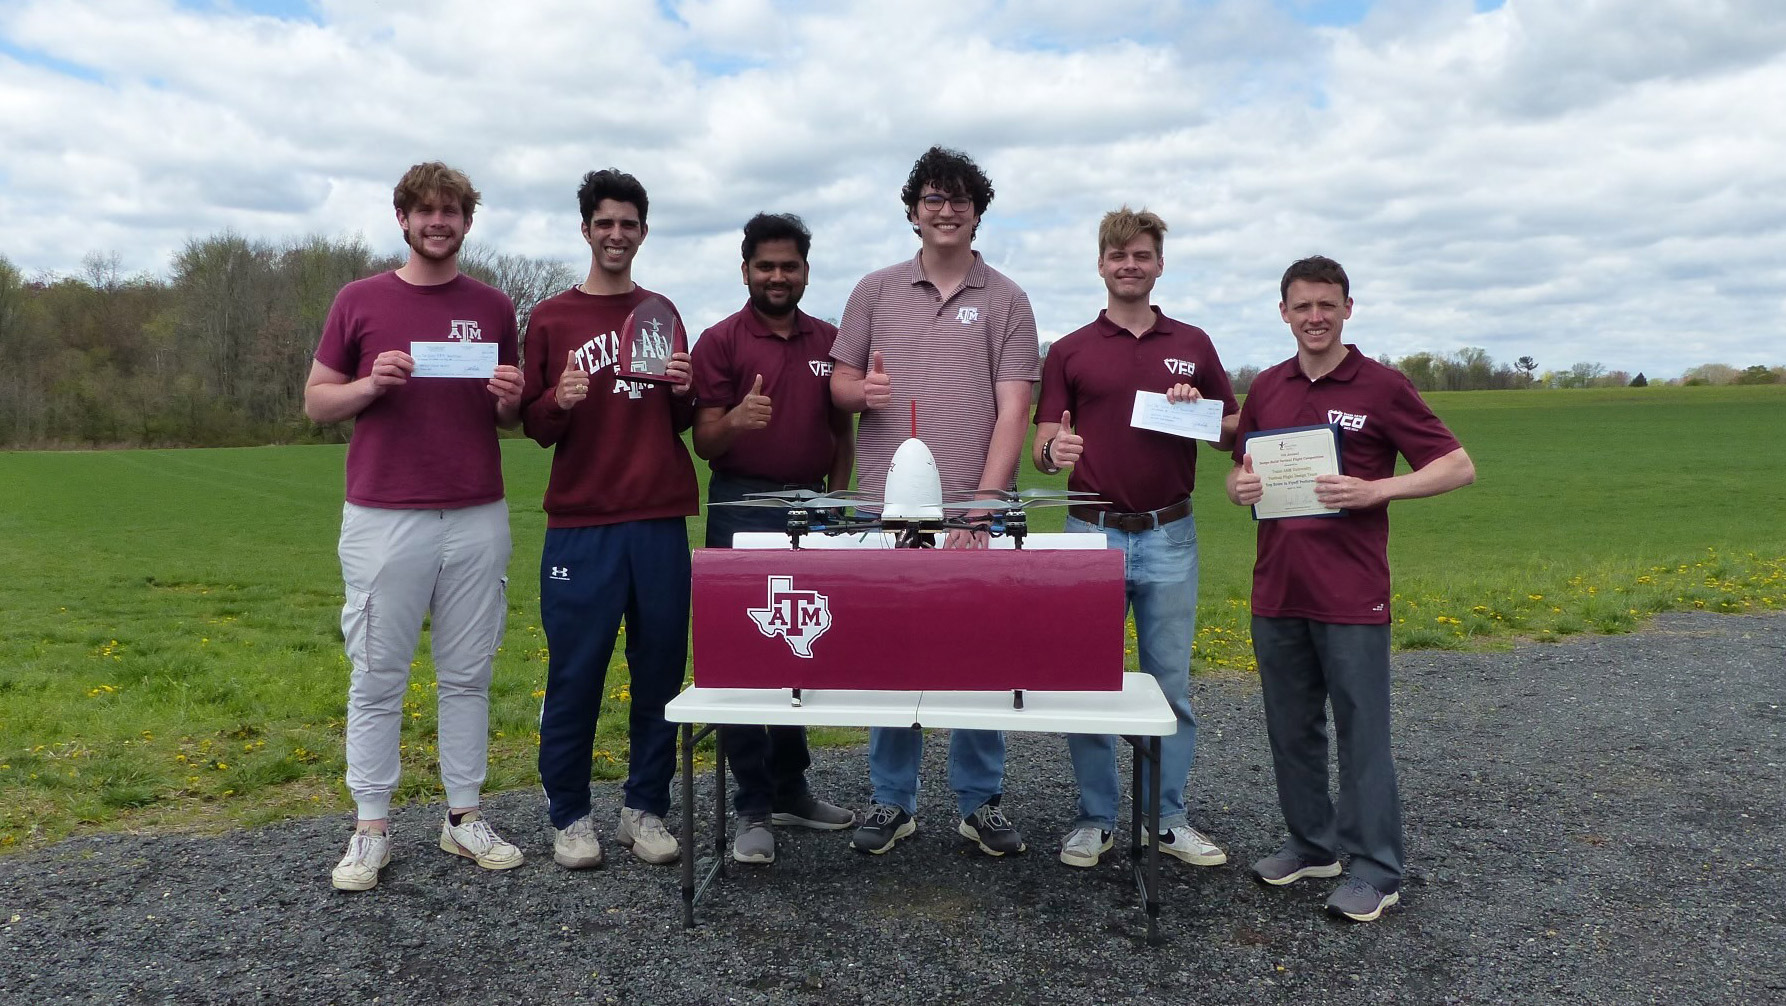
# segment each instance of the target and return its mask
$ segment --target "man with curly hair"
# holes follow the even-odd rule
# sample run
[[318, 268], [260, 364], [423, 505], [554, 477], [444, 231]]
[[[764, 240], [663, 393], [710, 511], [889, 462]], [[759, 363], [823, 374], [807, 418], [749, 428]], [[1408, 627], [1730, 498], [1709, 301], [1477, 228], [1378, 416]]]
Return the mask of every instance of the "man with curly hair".
[[[881, 496], [893, 452], [908, 435], [912, 402], [917, 404], [919, 435], [936, 458], [944, 495], [962, 499], [980, 490], [1010, 490], [1025, 436], [1032, 385], [1041, 376], [1037, 330], [1029, 300], [1017, 284], [987, 264], [971, 245], [995, 191], [985, 173], [962, 152], [934, 146], [916, 162], [901, 193], [907, 219], [922, 243], [916, 257], [864, 276], [849, 298], [833, 349], [832, 396], [838, 407], [861, 414], [857, 444], [859, 487], [871, 497]], [[951, 738], [950, 783], [960, 806], [959, 833], [993, 856], [1025, 851], [1023, 836], [1000, 810], [1004, 763], [1004, 735], [994, 731], [957, 730]], [[876, 728], [870, 738], [872, 805], [851, 843], [858, 851], [880, 854], [913, 832], [923, 732], [909, 728]], [[944, 542], [947, 548], [987, 548], [988, 534], [955, 529]]]
[[[372, 889], [390, 858], [389, 807], [399, 779], [403, 697], [424, 617], [429, 615], [437, 684], [439, 765], [449, 809], [440, 834], [439, 847], [488, 869], [508, 869], [522, 864], [522, 851], [496, 834], [478, 812], [487, 765], [488, 696], [494, 654], [503, 634], [511, 541], [496, 428], [516, 425], [523, 382], [518, 363], [515, 307], [504, 293], [459, 272], [458, 255], [480, 197], [465, 174], [437, 161], [414, 165], [395, 188], [393, 202], [410, 253], [403, 267], [346, 285], [332, 304], [304, 391], [305, 414], [316, 423], [355, 421], [346, 460], [346, 490], [338, 552], [346, 588], [341, 630], [351, 665], [345, 733], [347, 785], [357, 807], [357, 828], [330, 879], [337, 890]], [[488, 380], [417, 376], [413, 348], [435, 342], [494, 344], [496, 363]]]

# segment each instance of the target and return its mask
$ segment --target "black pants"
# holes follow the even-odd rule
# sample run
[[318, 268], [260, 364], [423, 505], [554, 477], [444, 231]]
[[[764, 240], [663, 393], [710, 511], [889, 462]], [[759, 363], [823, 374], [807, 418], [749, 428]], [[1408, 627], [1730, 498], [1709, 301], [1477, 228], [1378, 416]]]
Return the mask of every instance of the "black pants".
[[[736, 786], [734, 809], [741, 816], [766, 816], [773, 811], [792, 810], [807, 792], [805, 773], [812, 763], [803, 726], [743, 726], [721, 726], [719, 738], [731, 767]], [[739, 500], [747, 493], [773, 491], [787, 487], [780, 483], [741, 478], [714, 471], [709, 484], [705, 547], [730, 548], [733, 533], [749, 531], [780, 531], [786, 528], [786, 511], [771, 507], [711, 507], [711, 503]], [[822, 490], [820, 483], [793, 487]]]

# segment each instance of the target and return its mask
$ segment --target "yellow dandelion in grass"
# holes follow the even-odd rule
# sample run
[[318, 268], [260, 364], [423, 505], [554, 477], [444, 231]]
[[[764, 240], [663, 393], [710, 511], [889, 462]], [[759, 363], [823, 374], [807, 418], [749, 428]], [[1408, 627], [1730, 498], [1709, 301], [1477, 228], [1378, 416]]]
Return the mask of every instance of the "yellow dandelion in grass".
[[531, 694], [533, 698], [542, 698], [546, 695], [545, 689], [541, 688], [532, 690]]
[[214, 766], [216, 770], [220, 771], [227, 770], [229, 767], [228, 763], [220, 761], [216, 761]]
[[1528, 599], [1535, 601], [1539, 601], [1544, 599], [1544, 595], [1540, 593], [1528, 593]]

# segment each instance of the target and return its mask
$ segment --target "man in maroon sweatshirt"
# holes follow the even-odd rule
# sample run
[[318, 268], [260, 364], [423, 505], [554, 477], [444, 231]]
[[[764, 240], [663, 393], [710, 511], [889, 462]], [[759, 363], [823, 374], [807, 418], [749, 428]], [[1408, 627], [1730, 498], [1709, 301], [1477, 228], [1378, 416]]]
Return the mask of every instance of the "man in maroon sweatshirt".
[[528, 436], [555, 450], [544, 505], [548, 518], [541, 564], [541, 616], [551, 656], [541, 717], [539, 767], [554, 835], [554, 860], [569, 869], [600, 865], [602, 853], [590, 812], [592, 746], [612, 652], [624, 617], [630, 682], [629, 767], [615, 840], [649, 863], [671, 863], [679, 857], [678, 841], [663, 827], [674, 770], [675, 727], [664, 719], [663, 708], [681, 687], [686, 662], [691, 569], [685, 519], [699, 510], [695, 469], [679, 435], [693, 423], [689, 355], [678, 351], [668, 362], [669, 384], [632, 380], [622, 375], [623, 321], [651, 292], [632, 283], [631, 264], [647, 232], [648, 195], [634, 176], [609, 169], [587, 173], [578, 192], [582, 233], [592, 252], [586, 281], [536, 306], [526, 330], [522, 422]]

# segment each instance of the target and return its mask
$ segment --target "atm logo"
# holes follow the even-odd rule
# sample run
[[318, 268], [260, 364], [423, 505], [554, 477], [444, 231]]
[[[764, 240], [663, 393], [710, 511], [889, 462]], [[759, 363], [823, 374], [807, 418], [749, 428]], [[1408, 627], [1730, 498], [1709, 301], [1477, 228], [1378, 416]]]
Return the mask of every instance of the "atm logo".
[[764, 637], [782, 636], [796, 656], [809, 659], [813, 657], [812, 646], [831, 626], [832, 620], [827, 597], [814, 591], [794, 590], [791, 576], [768, 576], [767, 581], [767, 605], [762, 608], [748, 608], [747, 613]]

